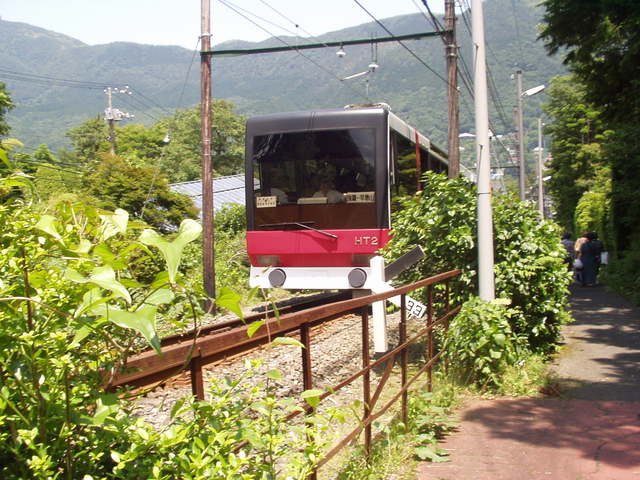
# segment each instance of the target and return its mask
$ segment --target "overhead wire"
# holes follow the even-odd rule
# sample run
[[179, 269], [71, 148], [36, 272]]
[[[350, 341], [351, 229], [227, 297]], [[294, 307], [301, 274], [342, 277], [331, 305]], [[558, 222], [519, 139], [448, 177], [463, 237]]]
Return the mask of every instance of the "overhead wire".
[[[244, 12], [244, 14], [254, 17], [259, 20], [271, 26], [282, 30], [292, 35], [292, 36], [299, 37], [297, 32], [292, 31], [285, 27], [256, 14], [256, 13], [235, 4], [229, 0], [224, 0], [219, 2], [224, 4], [225, 2], [229, 5], [224, 6], [230, 6], [240, 11]], [[275, 11], [271, 6], [271, 8]], [[280, 13], [276, 11], [278, 14]]]
[[[296, 29], [300, 29], [303, 32], [309, 37], [313, 39], [318, 40], [315, 36], [310, 33], [300, 26], [299, 24], [288, 17], [264, 0], [258, 0], [263, 4], [273, 11], [285, 20], [293, 24]], [[320, 44], [324, 42], [319, 41]]]
[[[414, 52], [403, 42], [397, 38], [397, 43], [403, 47], [407, 52], [417, 60], [426, 68], [430, 71], [447, 85], [449, 84], [448, 80], [441, 75], [431, 67]], [[361, 4], [359, 0], [352, 0], [364, 11], [384, 30], [393, 38], [395, 38], [395, 35], [379, 20], [365, 7]]]
[[293, 48], [296, 53], [301, 56], [332, 77], [341, 82], [341, 84], [366, 101], [369, 99], [360, 92], [356, 90], [349, 85], [343, 82], [341, 78], [326, 68], [310, 57], [299, 50], [295, 49], [293, 45], [290, 44], [280, 37], [275, 35], [267, 29], [257, 23], [229, 4], [227, 0], [219, 0], [220, 3], [244, 18], [248, 21], [280, 42], [289, 47]]
[[[499, 119], [505, 129], [510, 130], [511, 128], [504, 112], [504, 107], [500, 98], [493, 74], [488, 62], [486, 66], [489, 80], [488, 85], [489, 96], [494, 106]], [[457, 0], [460, 10], [463, 22], [470, 37], [472, 37], [472, 31], [468, 17], [468, 13], [470, 10], [470, 6], [466, 0]], [[507, 158], [511, 159], [511, 151], [504, 143], [498, 134], [498, 130], [493, 121], [489, 118], [489, 126], [494, 135], [493, 136], [507, 155]], [[460, 52], [459, 56], [463, 69], [465, 73], [461, 76], [466, 87], [470, 88], [469, 84], [473, 83], [470, 71], [463, 55]], [[466, 5], [461, 4], [465, 1]]]
[[[189, 76], [197, 54], [201, 39], [202, 38], [198, 37], [189, 66], [186, 73], [180, 95], [177, 102], [174, 117], [169, 119], [167, 129], [166, 141], [162, 148], [160, 158], [158, 162], [161, 165], [170, 142], [171, 141], [172, 127], [176, 120], [176, 116], [179, 108], [182, 102]], [[140, 218], [143, 218], [144, 213], [146, 206], [151, 199], [157, 178], [161, 167], [158, 164], [154, 170], [154, 174], [140, 212]]]

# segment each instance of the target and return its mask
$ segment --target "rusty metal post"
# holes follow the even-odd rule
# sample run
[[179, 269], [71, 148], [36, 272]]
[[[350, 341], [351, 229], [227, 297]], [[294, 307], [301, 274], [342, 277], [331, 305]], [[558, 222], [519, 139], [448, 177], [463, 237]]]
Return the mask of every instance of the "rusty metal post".
[[[210, 49], [211, 34], [210, 29], [210, 0], [201, 0], [201, 132], [202, 154], [202, 198], [203, 230], [203, 277], [204, 289], [209, 299], [215, 299], [214, 227], [214, 210], [211, 150], [211, 56], [206, 54]], [[204, 308], [211, 311], [214, 305], [210, 300]]]
[[302, 350], [302, 363], [303, 385], [303, 389], [306, 390], [313, 388], [313, 384], [311, 362], [311, 353], [310, 349], [311, 345], [310, 336], [310, 326], [306, 323], [301, 326], [300, 330], [301, 342], [304, 347]]
[[[401, 297], [401, 315], [399, 329], [399, 342], [402, 346], [407, 340], [406, 305], [406, 296], [404, 293]], [[402, 349], [401, 356], [401, 387], [403, 388], [407, 385], [408, 355], [408, 346], [406, 346]], [[402, 395], [402, 420], [405, 426], [405, 430], [408, 430], [408, 392], [405, 391]]]
[[[450, 282], [448, 279], [445, 283], [445, 314], [449, 313], [450, 307]], [[449, 368], [449, 359], [445, 351], [445, 358], [444, 362], [445, 370], [448, 374]], [[445, 323], [445, 331], [448, 335], [450, 324], [450, 320], [448, 317]]]
[[198, 400], [203, 401], [205, 400], [205, 395], [203, 375], [202, 362], [200, 356], [195, 356], [191, 358], [189, 366], [190, 366], [190, 373], [192, 393]]
[[[427, 327], [433, 327], [433, 286], [429, 284], [428, 289], [427, 319]], [[433, 339], [434, 333], [432, 328], [428, 331], [427, 338], [427, 361], [430, 362], [434, 355], [434, 348]], [[433, 367], [429, 365], [428, 372], [428, 390], [430, 393], [433, 389]]]
[[[361, 316], [362, 320], [362, 364], [363, 368], [368, 368], [370, 364], [369, 343], [369, 323], [368, 312], [366, 308], [363, 308]], [[363, 422], [367, 419], [370, 414], [370, 372], [368, 369], [363, 375]], [[372, 427], [370, 423], [365, 428], [365, 436], [364, 440], [365, 444], [365, 454], [368, 460], [371, 452], [372, 432]]]
[[[305, 323], [300, 327], [300, 334], [301, 342], [304, 347], [302, 350], [302, 364], [303, 386], [303, 390], [308, 390], [313, 388], [312, 363], [311, 354], [311, 341], [309, 324]], [[309, 480], [317, 480], [317, 471], [315, 468], [309, 475]], [[307, 436], [307, 441], [311, 440], [308, 434]]]

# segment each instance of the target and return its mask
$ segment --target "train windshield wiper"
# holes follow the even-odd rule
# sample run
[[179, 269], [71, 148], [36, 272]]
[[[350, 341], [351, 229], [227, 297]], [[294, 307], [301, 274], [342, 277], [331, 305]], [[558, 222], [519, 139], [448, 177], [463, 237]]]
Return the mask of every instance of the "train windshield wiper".
[[314, 231], [329, 237], [336, 239], [338, 238], [337, 235], [327, 232], [318, 229], [311, 226], [316, 222], [310, 221], [305, 221], [303, 222], [286, 222], [278, 223], [264, 224], [258, 225], [262, 228], [267, 227], [276, 227], [293, 226], [297, 226]]

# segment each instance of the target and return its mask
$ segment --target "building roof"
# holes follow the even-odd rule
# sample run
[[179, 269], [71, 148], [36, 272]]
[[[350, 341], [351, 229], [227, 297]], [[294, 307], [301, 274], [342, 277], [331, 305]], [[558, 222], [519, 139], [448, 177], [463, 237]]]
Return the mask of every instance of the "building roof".
[[[245, 175], [242, 174], [213, 178], [214, 204], [214, 211], [218, 211], [226, 204], [234, 204], [245, 205]], [[195, 206], [202, 210], [202, 183], [200, 179], [195, 181], [183, 182], [170, 185], [171, 190], [189, 196], [192, 200]]]

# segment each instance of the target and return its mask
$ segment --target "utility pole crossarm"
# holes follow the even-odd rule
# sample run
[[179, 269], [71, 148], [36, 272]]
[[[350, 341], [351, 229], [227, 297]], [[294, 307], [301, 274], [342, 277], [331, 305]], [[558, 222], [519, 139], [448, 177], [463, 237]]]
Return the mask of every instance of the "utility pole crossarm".
[[373, 43], [380, 43], [401, 41], [408, 40], [418, 40], [423, 38], [439, 36], [449, 33], [448, 29], [440, 32], [423, 32], [401, 35], [397, 35], [386, 37], [349, 40], [315, 43], [311, 43], [296, 45], [288, 45], [276, 47], [270, 47], [250, 49], [212, 50], [202, 50], [200, 55], [217, 56], [233, 56], [282, 52], [296, 50], [302, 50], [335, 47], [341, 47], [353, 45], [370, 45]]

